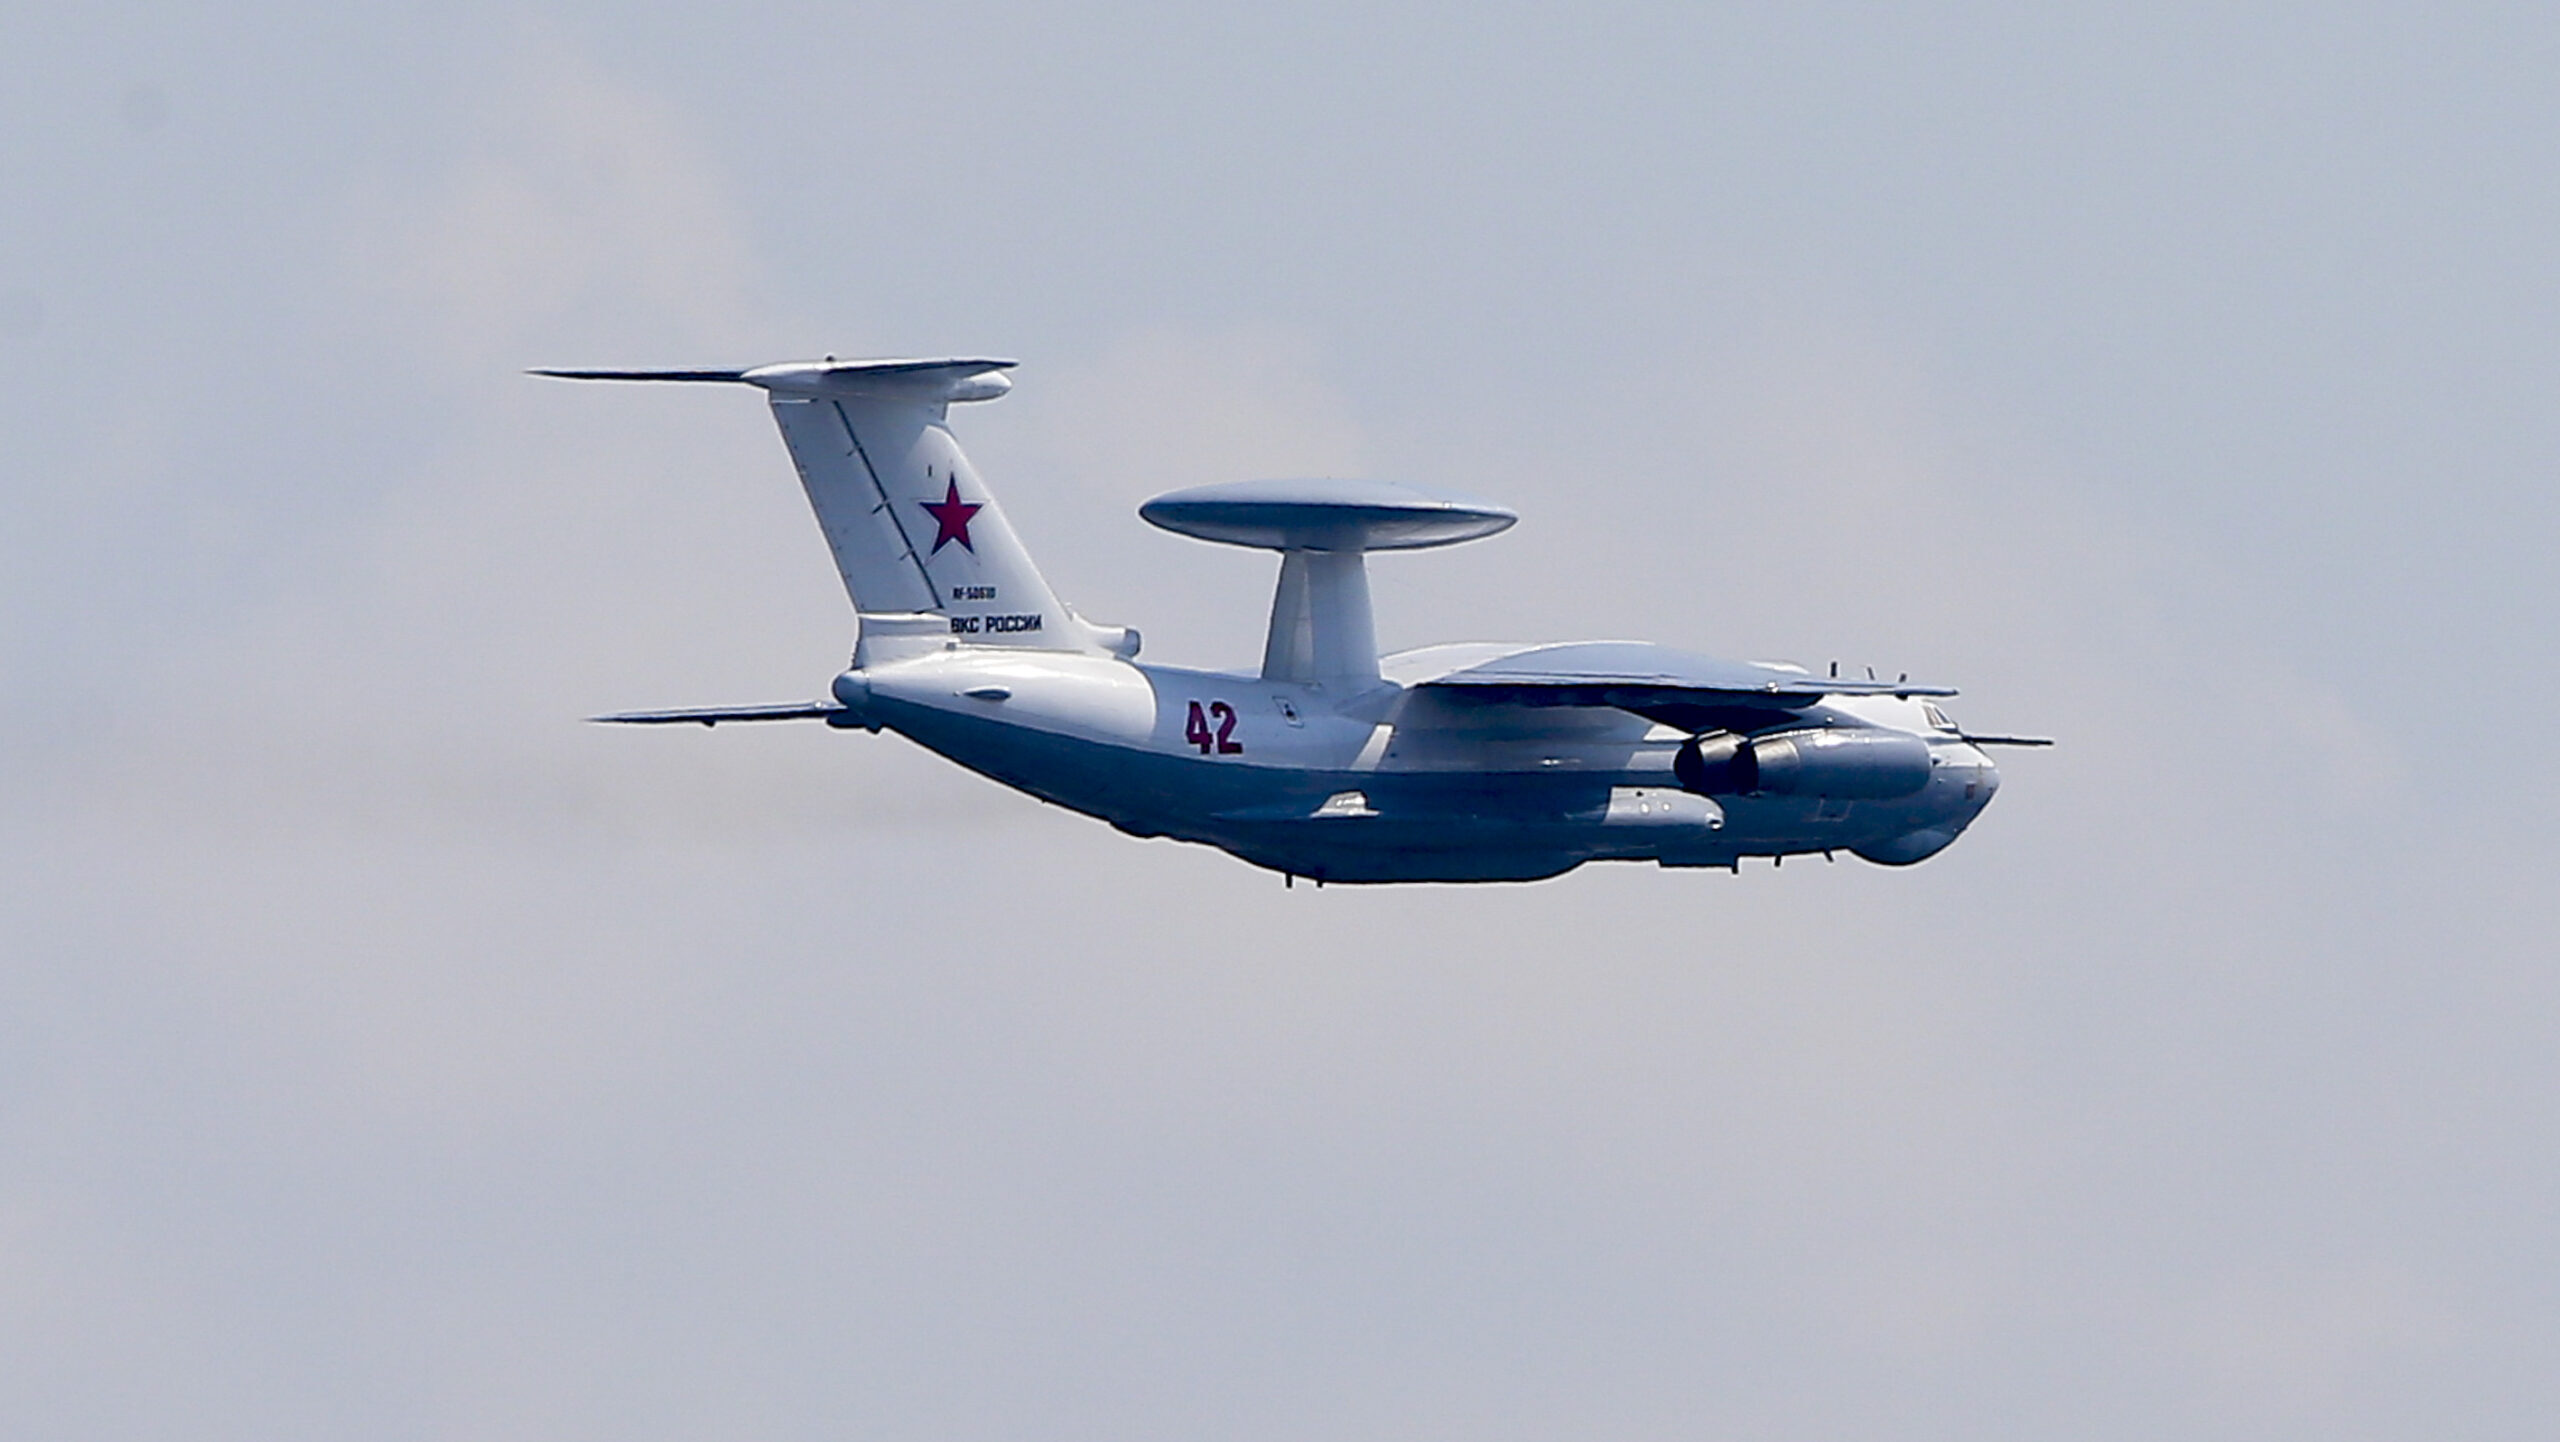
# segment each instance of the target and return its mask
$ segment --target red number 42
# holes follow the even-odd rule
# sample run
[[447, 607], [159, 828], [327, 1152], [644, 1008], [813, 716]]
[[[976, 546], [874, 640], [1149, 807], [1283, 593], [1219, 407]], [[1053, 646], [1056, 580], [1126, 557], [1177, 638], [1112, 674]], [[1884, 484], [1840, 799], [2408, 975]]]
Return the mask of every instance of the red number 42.
[[[1201, 754], [1239, 755], [1246, 749], [1242, 743], [1232, 739], [1237, 723], [1237, 712], [1225, 701], [1211, 701], [1205, 710], [1197, 700], [1190, 702], [1184, 734], [1185, 740], [1199, 749]], [[1215, 718], [1214, 730], [1210, 719]]]

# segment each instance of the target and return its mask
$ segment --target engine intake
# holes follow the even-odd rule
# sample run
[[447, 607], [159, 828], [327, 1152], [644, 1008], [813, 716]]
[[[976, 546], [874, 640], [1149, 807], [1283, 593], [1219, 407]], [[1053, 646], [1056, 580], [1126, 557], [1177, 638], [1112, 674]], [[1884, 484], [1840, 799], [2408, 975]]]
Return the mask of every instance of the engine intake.
[[1703, 795], [1821, 796], [1837, 799], [1890, 799], [1910, 795], [1927, 785], [1932, 765], [1928, 745], [1918, 737], [1883, 729], [1827, 728], [1741, 738], [1729, 735], [1691, 738], [1674, 756], [1674, 773], [1684, 789]]

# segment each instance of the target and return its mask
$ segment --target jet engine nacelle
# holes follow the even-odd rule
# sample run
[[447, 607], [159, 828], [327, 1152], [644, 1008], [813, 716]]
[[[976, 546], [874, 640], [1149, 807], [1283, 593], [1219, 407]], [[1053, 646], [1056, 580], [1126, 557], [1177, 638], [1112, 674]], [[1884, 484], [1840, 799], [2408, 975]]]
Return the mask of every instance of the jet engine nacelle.
[[1834, 728], [1779, 733], [1750, 738], [1727, 736], [1694, 738], [1679, 748], [1673, 768], [1683, 788], [1702, 795], [1760, 795], [1819, 796], [1846, 800], [1899, 798], [1921, 790], [1929, 780], [1932, 764], [1928, 745], [1918, 737], [1886, 730]]

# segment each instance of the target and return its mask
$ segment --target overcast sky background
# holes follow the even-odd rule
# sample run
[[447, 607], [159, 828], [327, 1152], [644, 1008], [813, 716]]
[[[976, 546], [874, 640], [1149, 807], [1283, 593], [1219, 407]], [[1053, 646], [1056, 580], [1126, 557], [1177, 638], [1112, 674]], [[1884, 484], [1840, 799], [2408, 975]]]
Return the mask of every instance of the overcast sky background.
[[[2560, 1406], [2560, 747], [2560, 579], [2560, 17], [2528, 6], [1760, 7], [784, 5], [8, 7], [0, 34], [0, 1430], [25, 1438], [802, 1439], [2486, 1438], [2543, 1435]], [[896, 740], [786, 727], [629, 734], [580, 726], [594, 711], [815, 695], [852, 641], [841, 592], [755, 396], [545, 384], [526, 365], [747, 365], [820, 353], [1019, 355], [1015, 395], [958, 413], [961, 435], [1060, 592], [1170, 661], [1244, 665], [1256, 658], [1271, 562], [1151, 531], [1133, 508], [1161, 488], [1273, 474], [1370, 474], [1499, 498], [1525, 518], [1495, 541], [1375, 567], [1385, 641], [1602, 636], [1899, 671], [1962, 686], [1961, 721], [2064, 741], [2005, 759], [2002, 798], [1957, 848], [1919, 868], [1592, 869], [1526, 888], [1296, 889], [1207, 850], [1136, 841], [997, 789]]]

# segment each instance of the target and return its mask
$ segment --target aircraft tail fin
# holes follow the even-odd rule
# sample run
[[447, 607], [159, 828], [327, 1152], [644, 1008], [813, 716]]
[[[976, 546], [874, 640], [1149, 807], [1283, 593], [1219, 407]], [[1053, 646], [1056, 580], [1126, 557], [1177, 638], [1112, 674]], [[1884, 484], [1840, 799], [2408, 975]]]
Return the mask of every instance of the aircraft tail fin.
[[[854, 607], [871, 630], [903, 638], [901, 650], [930, 634], [965, 644], [1076, 651], [1124, 651], [1134, 645], [1128, 632], [1085, 624], [1055, 597], [946, 425], [950, 403], [995, 399], [1010, 390], [1007, 359], [840, 360], [829, 359], [736, 370], [537, 370], [535, 374], [571, 379], [743, 383], [763, 389]], [[941, 627], [913, 624], [926, 616], [942, 618]]]

